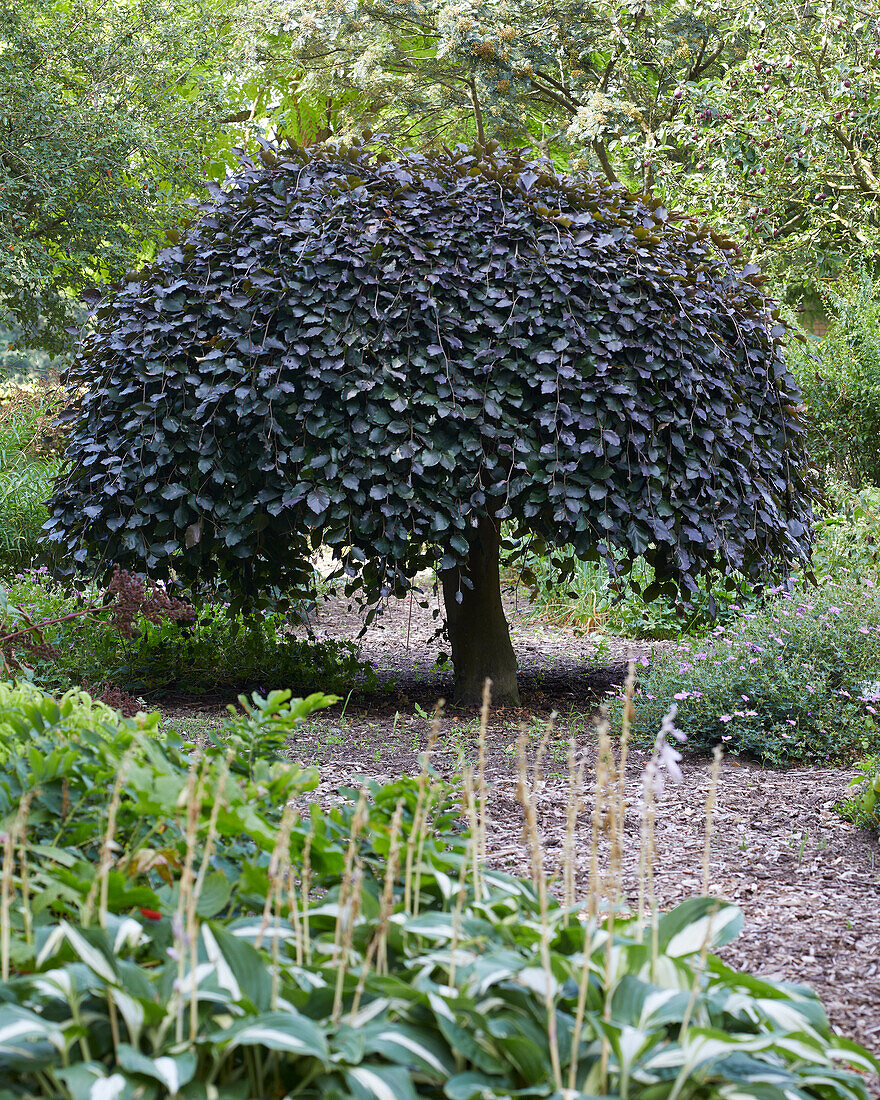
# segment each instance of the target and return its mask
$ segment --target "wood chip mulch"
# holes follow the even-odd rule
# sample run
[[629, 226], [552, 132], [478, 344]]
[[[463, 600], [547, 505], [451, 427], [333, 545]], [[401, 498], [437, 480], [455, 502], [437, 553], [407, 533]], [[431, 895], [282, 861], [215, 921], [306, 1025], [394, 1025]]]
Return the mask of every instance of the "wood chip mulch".
[[[834, 811], [855, 771], [837, 768], [803, 768], [773, 771], [731, 758], [722, 765], [714, 823], [709, 891], [739, 904], [745, 912], [745, 932], [722, 953], [731, 965], [776, 979], [810, 985], [823, 1000], [834, 1028], [880, 1055], [880, 848], [877, 837], [842, 820]], [[558, 711], [557, 728], [544, 761], [537, 799], [550, 871], [562, 852], [568, 785], [564, 746], [571, 735], [587, 754], [595, 747], [592, 716], [604, 690], [623, 679], [626, 661], [650, 653], [651, 644], [615, 640], [600, 653], [589, 636], [530, 622], [524, 600], [508, 606], [514, 644], [521, 661], [523, 708], [494, 712], [489, 735], [489, 777], [492, 784], [490, 837], [492, 862], [513, 872], [528, 876], [528, 858], [522, 836], [512, 747], [523, 721], [538, 728], [551, 710]], [[414, 709], [428, 710], [449, 688], [449, 672], [433, 666], [443, 646], [430, 611], [406, 600], [395, 601], [361, 641], [362, 655], [374, 663], [388, 690], [370, 699], [352, 700], [341, 720], [339, 707], [318, 717], [293, 746], [298, 756], [322, 765], [321, 801], [360, 775], [391, 778], [416, 770], [428, 723]], [[682, 785], [667, 784], [658, 815], [656, 889], [663, 908], [701, 890], [709, 761], [686, 753]], [[446, 711], [436, 765], [452, 774], [465, 758], [474, 761], [474, 715]], [[311, 627], [318, 636], [356, 638], [361, 624], [356, 611], [333, 599], [317, 608]], [[625, 874], [631, 898], [636, 896], [639, 824], [635, 809], [626, 825]], [[586, 889], [589, 858], [589, 797], [578, 834], [577, 861], [579, 887]], [[646, 754], [632, 753], [627, 771], [628, 804], [635, 807]]]

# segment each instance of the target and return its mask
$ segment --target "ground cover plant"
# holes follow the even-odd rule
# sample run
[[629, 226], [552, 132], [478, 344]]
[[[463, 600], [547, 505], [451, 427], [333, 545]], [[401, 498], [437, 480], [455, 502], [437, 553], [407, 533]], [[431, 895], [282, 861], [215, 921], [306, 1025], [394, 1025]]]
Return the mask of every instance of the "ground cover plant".
[[[694, 897], [663, 916], [652, 912], [648, 891], [639, 912], [619, 910], [619, 859], [625, 813], [607, 731], [599, 735], [593, 834], [606, 827], [612, 842], [607, 861], [598, 857], [587, 898], [575, 906], [572, 876], [566, 871], [563, 905], [550, 895], [524, 757], [521, 764], [521, 805], [532, 842], [532, 879], [521, 880], [486, 867], [484, 776], [469, 769], [458, 793], [432, 771], [427, 753], [419, 777], [362, 789], [329, 813], [301, 801], [316, 778], [280, 757], [283, 737], [324, 698], [290, 701], [286, 692], [247, 701], [210, 743], [197, 747], [157, 736], [155, 715], [127, 721], [79, 693], [54, 702], [29, 684], [0, 688], [0, 785], [5, 830], [0, 901], [0, 1064], [5, 1097], [301, 1097], [499, 1100], [504, 1097], [767, 1098], [868, 1098], [858, 1070], [877, 1068], [869, 1054], [830, 1032], [821, 1004], [809, 990], [732, 971], [711, 953], [736, 935], [743, 921], [738, 909], [715, 897]], [[645, 773], [644, 795], [648, 805], [670, 757], [666, 725]], [[575, 821], [583, 811], [583, 768], [569, 807]], [[650, 816], [643, 836], [650, 859]]]
[[[872, 756], [860, 763], [858, 767], [859, 774], [852, 781], [851, 785], [854, 789], [851, 796], [836, 807], [843, 817], [860, 826], [880, 832], [880, 756]], [[871, 697], [871, 703], [880, 704], [880, 682]]]
[[310, 554], [323, 542], [354, 589], [369, 602], [404, 591], [419, 569], [436, 568], [443, 589], [458, 698], [478, 701], [484, 676], [492, 675], [499, 700], [517, 700], [516, 665], [499, 592], [500, 524], [548, 545], [571, 545], [581, 558], [605, 557], [619, 571], [643, 554], [656, 572], [646, 596], [696, 588], [699, 576], [716, 568], [756, 576], [803, 557], [809, 542], [810, 507], [794, 384], [782, 360], [782, 332], [754, 268], [736, 269], [737, 246], [693, 221], [672, 218], [662, 206], [586, 176], [560, 177], [543, 164], [488, 148], [402, 157], [374, 144], [265, 150], [264, 165], [246, 167], [204, 210], [199, 226], [149, 268], [105, 296], [67, 382], [83, 394], [70, 415], [66, 473], [53, 500], [48, 542], [84, 568], [115, 561], [160, 575], [172, 569], [185, 580], [226, 577], [244, 602], [304, 580]]
[[880, 680], [880, 586], [854, 579], [846, 583], [828, 581], [819, 591], [779, 591], [759, 610], [746, 613], [732, 626], [716, 629], [707, 639], [682, 641], [670, 652], [656, 653], [639, 678], [638, 713], [633, 730], [640, 741], [650, 742], [652, 725], [672, 705], [677, 703], [679, 724], [693, 747], [708, 749], [722, 743], [727, 751], [746, 754], [772, 765], [854, 759], [861, 751], [880, 748], [880, 733], [874, 705], [874, 683]]
[[[293, 690], [313, 691], [320, 685], [338, 692], [367, 691], [376, 687], [376, 673], [358, 657], [355, 645], [347, 641], [316, 641], [291, 634], [296, 615], [265, 611], [248, 616], [231, 611], [227, 602], [204, 602], [194, 606], [164, 587], [117, 569], [107, 589], [88, 586], [76, 591], [60, 583], [44, 567], [15, 575], [7, 585], [0, 585], [0, 657], [13, 669], [24, 666], [35, 683], [52, 690], [88, 685], [137, 697], [173, 691], [192, 695], [257, 687], [281, 682]], [[128, 699], [125, 707], [138, 709], [136, 699]]]

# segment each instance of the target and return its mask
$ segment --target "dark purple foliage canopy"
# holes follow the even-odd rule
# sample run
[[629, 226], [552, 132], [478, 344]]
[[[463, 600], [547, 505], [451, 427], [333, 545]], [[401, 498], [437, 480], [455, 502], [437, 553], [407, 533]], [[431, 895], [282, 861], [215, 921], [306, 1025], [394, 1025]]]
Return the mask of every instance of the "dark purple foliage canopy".
[[251, 601], [270, 588], [296, 585], [313, 548], [326, 543], [368, 599], [403, 589], [416, 570], [464, 564], [475, 517], [487, 513], [551, 545], [570, 544], [579, 557], [646, 555], [662, 583], [693, 591], [699, 575], [715, 566], [756, 578], [804, 556], [809, 546], [810, 506], [795, 385], [782, 358], [783, 331], [753, 267], [737, 270], [735, 246], [691, 220], [671, 216], [660, 204], [587, 176], [563, 177], [514, 153], [467, 150], [400, 156], [366, 143], [266, 152], [215, 195], [192, 232], [129, 282], [107, 292], [67, 380], [82, 396], [70, 415], [68, 470], [52, 502], [49, 535], [80, 567], [98, 560], [228, 583]]

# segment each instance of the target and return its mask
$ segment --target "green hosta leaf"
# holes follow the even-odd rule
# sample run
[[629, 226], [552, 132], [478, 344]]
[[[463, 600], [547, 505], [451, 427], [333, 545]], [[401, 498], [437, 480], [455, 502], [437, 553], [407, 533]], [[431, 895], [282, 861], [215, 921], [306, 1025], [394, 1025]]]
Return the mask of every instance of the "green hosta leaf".
[[34, 1045], [41, 1042], [47, 1042], [59, 1050], [63, 1050], [65, 1046], [63, 1032], [59, 1026], [20, 1006], [12, 1004], [1, 1004], [0, 1009], [0, 1053], [12, 1053], [25, 1059], [43, 1059], [44, 1053], [37, 1050]]
[[259, 1012], [268, 1008], [271, 996], [271, 978], [261, 955], [254, 947], [219, 924], [204, 924], [200, 930], [208, 959], [217, 967], [217, 978], [222, 988], [227, 989], [234, 1001], [245, 997]]
[[223, 1049], [234, 1049], [242, 1046], [263, 1048], [305, 1057], [314, 1057], [325, 1063], [329, 1063], [329, 1049], [326, 1037], [319, 1026], [307, 1018], [291, 1010], [287, 1012], [266, 1013], [247, 1017], [236, 1022], [226, 1029], [218, 1030], [211, 1034], [210, 1040]]
[[[521, 1089], [515, 1087], [503, 1078], [491, 1077], [473, 1072], [465, 1072], [450, 1078], [444, 1089], [444, 1096], [449, 1100], [482, 1100], [499, 1097], [545, 1097], [551, 1100], [586, 1100], [586, 1095], [574, 1092], [555, 1093], [549, 1084], [541, 1086]], [[593, 1096], [588, 1100], [604, 1100], [604, 1098]]]
[[614, 1022], [639, 1028], [663, 1026], [670, 1023], [679, 1023], [684, 1019], [690, 1000], [690, 991], [656, 987], [630, 974], [625, 974], [615, 989], [612, 1001], [612, 1018]]
[[95, 1062], [82, 1062], [55, 1071], [55, 1075], [66, 1087], [73, 1100], [126, 1100], [133, 1095], [125, 1076], [119, 1072], [108, 1074], [105, 1066]]
[[197, 1057], [195, 1051], [187, 1051], [174, 1057], [162, 1056], [153, 1058], [145, 1056], [127, 1044], [121, 1044], [117, 1049], [117, 1056], [119, 1067], [129, 1073], [145, 1076], [160, 1083], [172, 1096], [193, 1079], [197, 1066]]
[[38, 965], [41, 965], [57, 951], [63, 943], [69, 944], [77, 958], [94, 972], [101, 979], [111, 984], [115, 984], [117, 980], [117, 964], [107, 935], [100, 929], [79, 929], [65, 921], [51, 931], [37, 956]]
[[352, 1100], [418, 1100], [409, 1072], [402, 1068], [371, 1065], [364, 1065], [347, 1070], [345, 1077]]
[[398, 1022], [385, 1022], [366, 1027], [364, 1035], [367, 1053], [378, 1053], [392, 1062], [414, 1067], [434, 1079], [444, 1080], [455, 1071], [455, 1064], [448, 1046], [439, 1041], [435, 1033]]
[[742, 929], [743, 915], [741, 910], [718, 899], [707, 897], [690, 898], [662, 916], [659, 922], [659, 943], [662, 951], [673, 959], [699, 953], [706, 945], [711, 949], [725, 945], [735, 939]]

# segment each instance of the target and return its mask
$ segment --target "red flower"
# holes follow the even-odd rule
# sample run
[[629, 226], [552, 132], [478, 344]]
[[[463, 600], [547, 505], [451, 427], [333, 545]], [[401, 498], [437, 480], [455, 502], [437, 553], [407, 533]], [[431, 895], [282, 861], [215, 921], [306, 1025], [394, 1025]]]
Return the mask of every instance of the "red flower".
[[149, 920], [156, 921], [160, 920], [162, 918], [162, 914], [156, 910], [145, 908], [140, 908], [140, 912], [142, 916]]

